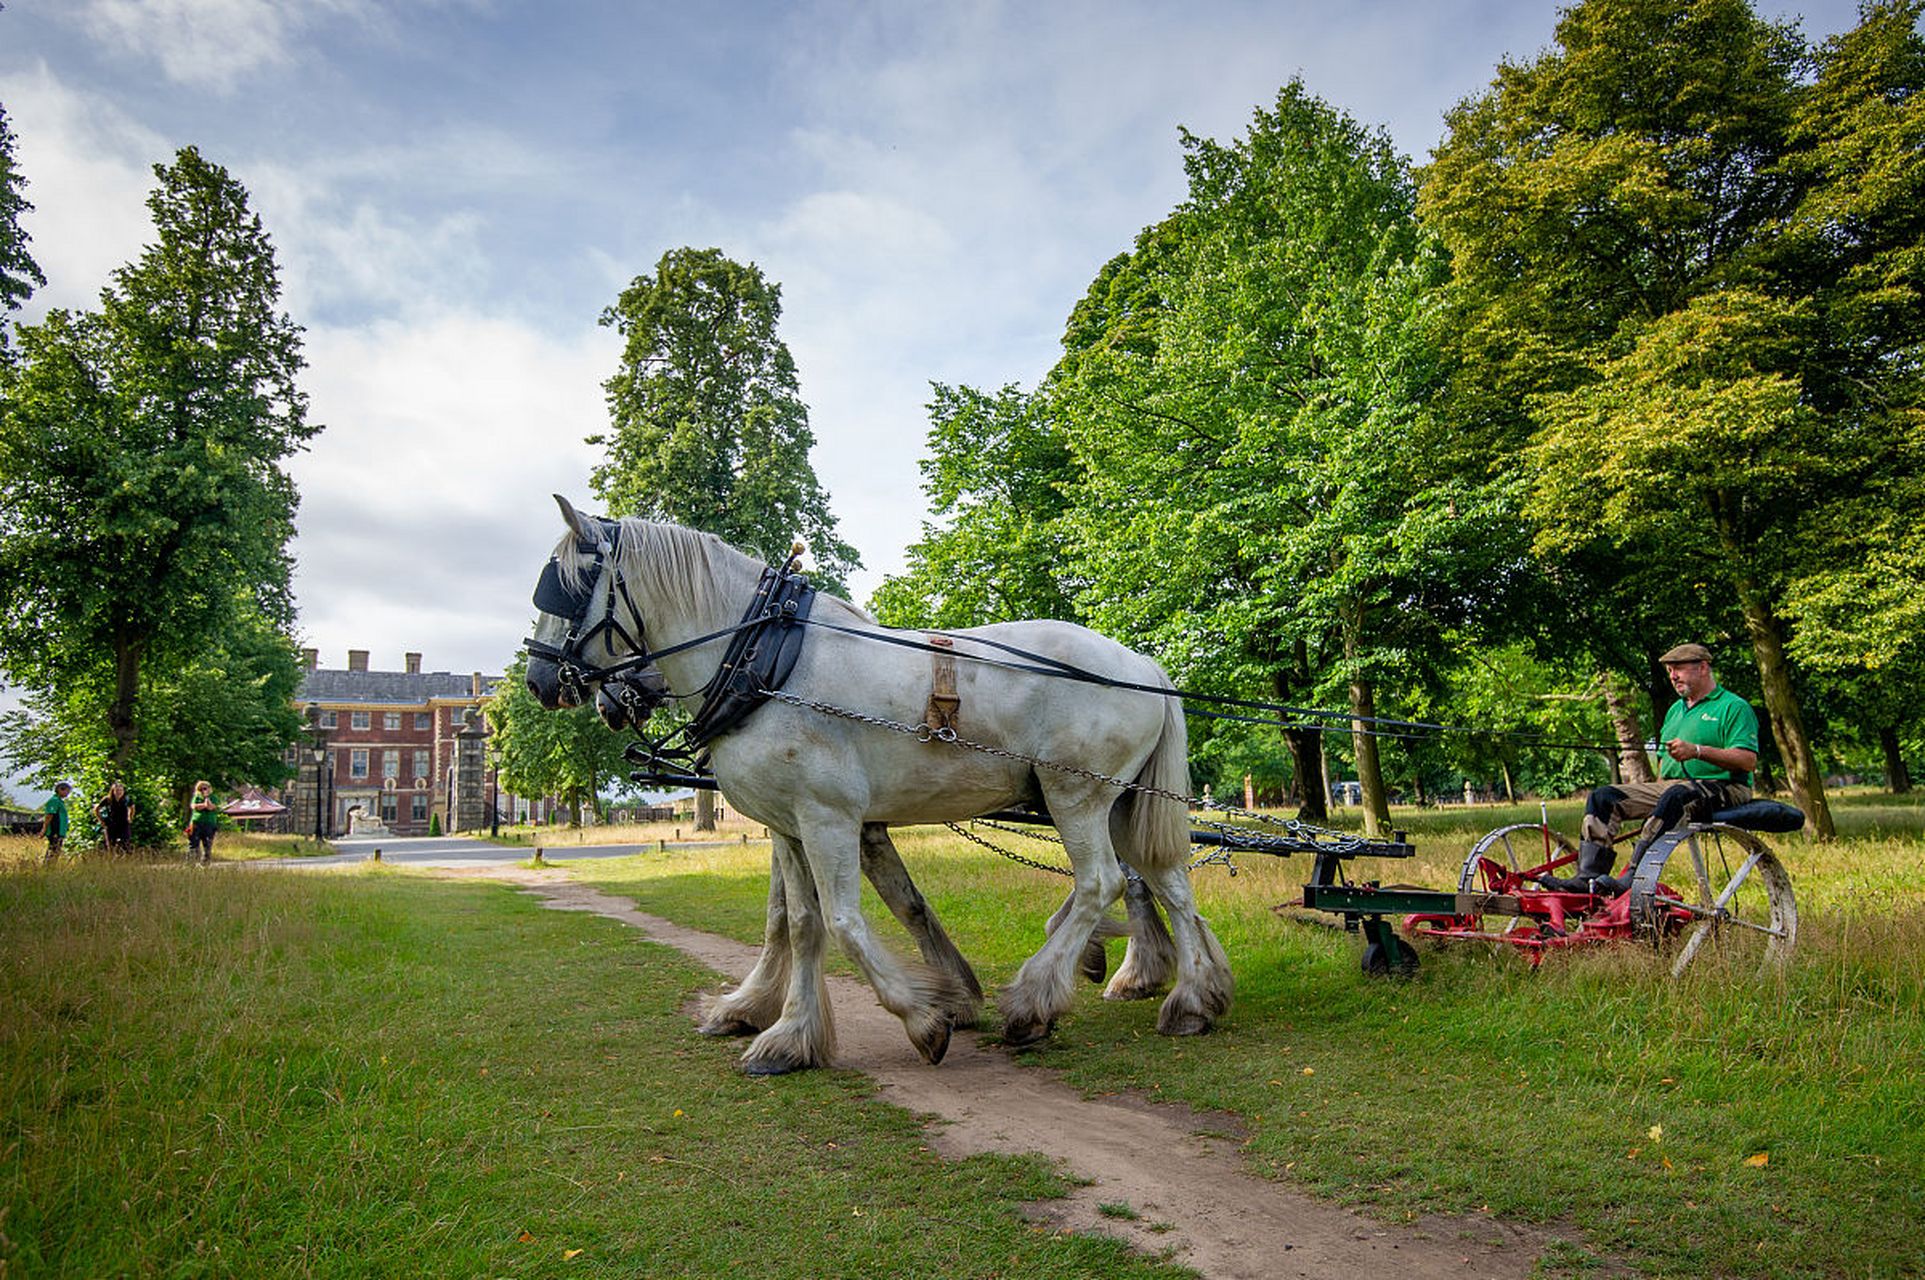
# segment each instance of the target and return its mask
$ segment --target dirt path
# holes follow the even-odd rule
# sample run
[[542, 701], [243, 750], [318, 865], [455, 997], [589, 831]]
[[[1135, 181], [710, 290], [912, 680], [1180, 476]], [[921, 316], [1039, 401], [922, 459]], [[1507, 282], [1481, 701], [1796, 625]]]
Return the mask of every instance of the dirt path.
[[[884, 1100], [940, 1121], [931, 1127], [930, 1146], [954, 1158], [981, 1152], [1044, 1152], [1080, 1181], [1067, 1200], [1036, 1205], [1037, 1216], [1065, 1228], [1116, 1235], [1149, 1254], [1165, 1254], [1215, 1280], [1389, 1273], [1408, 1278], [1527, 1277], [1551, 1237], [1543, 1233], [1481, 1218], [1428, 1218], [1406, 1226], [1388, 1226], [1246, 1173], [1232, 1141], [1199, 1131], [1230, 1127], [1180, 1107], [1124, 1098], [1086, 1099], [1044, 1070], [1016, 1067], [1002, 1050], [982, 1048], [974, 1033], [958, 1033], [942, 1065], [932, 1069], [918, 1058], [896, 1020], [879, 1007], [866, 986], [852, 979], [829, 979], [842, 1061], [874, 1077]], [[752, 966], [757, 949], [636, 911], [629, 902], [574, 883], [565, 871], [494, 867], [442, 874], [509, 880], [556, 909], [589, 912], [620, 921], [738, 981]], [[1098, 1204], [1125, 1202], [1142, 1216], [1135, 1221], [1102, 1216]]]

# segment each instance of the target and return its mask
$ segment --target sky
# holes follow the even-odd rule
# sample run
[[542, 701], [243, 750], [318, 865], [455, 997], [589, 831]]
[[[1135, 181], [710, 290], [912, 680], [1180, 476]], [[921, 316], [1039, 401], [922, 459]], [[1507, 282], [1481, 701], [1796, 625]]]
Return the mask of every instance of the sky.
[[[1447, 109], [1488, 85], [1500, 60], [1527, 61], [1550, 44], [1558, 6], [1538, 0], [1275, 0], [1265, 3], [1133, 0], [797, 0], [5, 0], [0, 16], [0, 91], [34, 210], [23, 219], [47, 283], [20, 318], [97, 305], [100, 289], [148, 240], [153, 167], [193, 144], [245, 186], [276, 247], [286, 311], [304, 327], [309, 420], [326, 428], [288, 467], [301, 492], [294, 583], [302, 642], [338, 668], [353, 647], [391, 671], [417, 651], [428, 670], [500, 672], [529, 630], [533, 580], [561, 530], [551, 492], [594, 509], [588, 483], [619, 343], [597, 320], [625, 285], [674, 247], [714, 247], [757, 266], [783, 290], [780, 332], [794, 356], [817, 442], [812, 459], [843, 536], [864, 560], [850, 585], [859, 601], [902, 564], [927, 515], [920, 475], [931, 383], [1030, 386], [1056, 361], [1063, 323], [1099, 268], [1183, 197], [1181, 130], [1229, 142], [1292, 76], [1422, 161], [1442, 136]], [[1855, 0], [1763, 0], [1756, 8], [1823, 38], [1855, 21]]]

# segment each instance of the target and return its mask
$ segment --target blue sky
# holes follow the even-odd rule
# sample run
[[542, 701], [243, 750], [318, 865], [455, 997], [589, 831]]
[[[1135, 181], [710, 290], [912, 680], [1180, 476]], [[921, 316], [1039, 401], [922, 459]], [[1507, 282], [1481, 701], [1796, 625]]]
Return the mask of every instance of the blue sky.
[[[758, 265], [784, 288], [783, 334], [796, 358], [818, 445], [813, 458], [845, 537], [863, 554], [858, 598], [900, 565], [925, 511], [918, 482], [929, 382], [1031, 383], [1054, 362], [1062, 323], [1098, 268], [1182, 196], [1180, 128], [1227, 140], [1292, 76], [1423, 159], [1453, 102], [1486, 86], [1500, 58], [1528, 59], [1551, 40], [1554, 4], [1474, 0], [982, 3], [657, 3], [652, 0], [8, 0], [0, 17], [0, 86], [35, 209], [25, 222], [48, 283], [31, 307], [93, 305], [110, 271], [140, 253], [152, 165], [191, 143], [246, 185], [278, 248], [287, 310], [305, 327], [311, 418], [328, 428], [291, 467], [302, 492], [295, 584], [305, 638], [335, 667], [356, 647], [387, 669], [421, 650], [430, 669], [499, 671], [527, 630], [531, 583], [559, 529], [549, 492], [583, 503], [617, 344], [596, 318], [629, 280], [674, 246], [713, 246]], [[1760, 4], [1822, 36], [1854, 21], [1854, 2]]]

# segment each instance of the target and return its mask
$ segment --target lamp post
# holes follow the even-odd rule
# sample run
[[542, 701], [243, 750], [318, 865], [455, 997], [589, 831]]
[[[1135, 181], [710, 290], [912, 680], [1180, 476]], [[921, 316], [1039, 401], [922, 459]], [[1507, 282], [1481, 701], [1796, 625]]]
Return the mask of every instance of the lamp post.
[[311, 737], [309, 753], [314, 765], [315, 838], [318, 844], [325, 839], [326, 797], [328, 777], [327, 763], [329, 731], [319, 723], [318, 711], [315, 724], [310, 731]]

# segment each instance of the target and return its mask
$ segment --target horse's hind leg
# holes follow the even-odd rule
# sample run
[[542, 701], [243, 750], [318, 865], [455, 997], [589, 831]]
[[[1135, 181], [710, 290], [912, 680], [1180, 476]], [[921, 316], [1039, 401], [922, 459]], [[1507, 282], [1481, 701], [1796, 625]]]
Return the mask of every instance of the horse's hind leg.
[[752, 970], [733, 990], [711, 1000], [697, 1029], [701, 1034], [711, 1036], [755, 1035], [775, 1022], [781, 1011], [791, 963], [787, 905], [784, 878], [779, 858], [772, 853], [764, 942]]
[[1129, 918], [1129, 942], [1123, 962], [1103, 993], [1107, 1000], [1129, 1000], [1153, 997], [1168, 985], [1178, 969], [1177, 947], [1159, 914], [1148, 884], [1139, 874], [1127, 876], [1124, 896]]
[[834, 1053], [834, 1031], [823, 972], [824, 925], [811, 872], [798, 852], [793, 838], [772, 832], [776, 866], [783, 882], [787, 913], [787, 933], [791, 962], [781, 1015], [751, 1043], [741, 1059], [742, 1070], [752, 1075], [774, 1075], [828, 1064]]
[[862, 871], [889, 909], [914, 939], [925, 964], [951, 978], [954, 998], [947, 1010], [952, 1026], [960, 1028], [976, 1027], [984, 994], [971, 966], [950, 939], [910, 877], [883, 823], [867, 823], [862, 826], [860, 845]]
[[1057, 1017], [1071, 1004], [1076, 966], [1108, 904], [1121, 892], [1123, 876], [1107, 834], [1106, 805], [1099, 809], [1100, 798], [1065, 791], [1048, 795], [1048, 804], [1075, 870], [1075, 887], [1057, 928], [999, 995], [1006, 1042], [1018, 1046], [1038, 1041], [1047, 1035]]
[[1145, 879], [1166, 910], [1176, 946], [1178, 981], [1159, 1011], [1158, 1031], [1171, 1035], [1205, 1034], [1230, 1007], [1234, 992], [1234, 980], [1225, 953], [1206, 922], [1197, 912], [1186, 866], [1179, 864], [1144, 870]]

